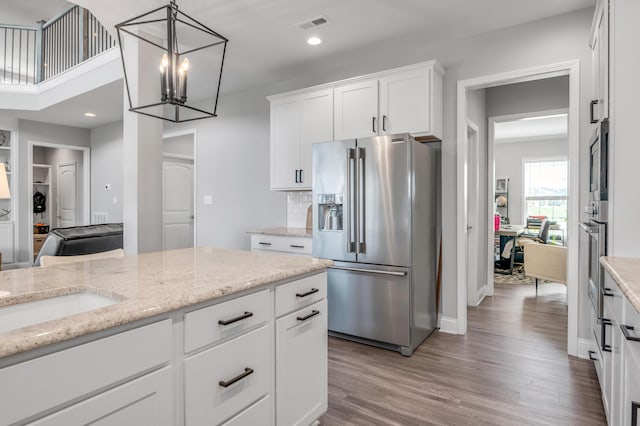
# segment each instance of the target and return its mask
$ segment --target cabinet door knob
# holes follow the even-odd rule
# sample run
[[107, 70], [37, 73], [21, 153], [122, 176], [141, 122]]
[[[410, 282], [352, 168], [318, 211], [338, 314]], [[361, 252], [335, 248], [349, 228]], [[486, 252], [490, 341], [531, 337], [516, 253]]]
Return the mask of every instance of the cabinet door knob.
[[244, 312], [244, 314], [238, 316], [230, 319], [228, 320], [219, 320], [218, 323], [219, 325], [226, 326], [240, 321], [249, 318], [253, 316], [253, 312]]
[[320, 314], [320, 311], [316, 310], [311, 310], [313, 311], [309, 314], [305, 316], [301, 317], [297, 317], [296, 319], [301, 322], [306, 321], [310, 319], [315, 316]]
[[383, 129], [383, 131], [387, 132], [386, 128], [387, 115], [386, 117], [386, 115], [383, 115], [382, 123]]
[[598, 106], [598, 100], [593, 100], [591, 101], [590, 102], [590, 123], [593, 124], [598, 123], [598, 119], [596, 117], [595, 119], [594, 106]]
[[304, 293], [296, 293], [296, 297], [303, 298], [319, 292], [319, 289], [315, 288], [310, 288], [312, 289]]
[[244, 369], [244, 372], [227, 381], [219, 381], [219, 386], [226, 388], [241, 380], [254, 373], [254, 370], [248, 367]]
[[375, 133], [377, 132], [376, 125], [376, 117], [374, 117], [376, 116], [372, 117], [372, 132]]

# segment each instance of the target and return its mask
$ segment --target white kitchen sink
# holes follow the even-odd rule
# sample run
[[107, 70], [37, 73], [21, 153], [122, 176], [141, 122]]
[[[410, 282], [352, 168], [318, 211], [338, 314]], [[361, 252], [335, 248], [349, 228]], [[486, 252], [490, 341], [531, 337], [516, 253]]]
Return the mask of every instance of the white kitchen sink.
[[0, 307], [0, 334], [9, 331], [36, 324], [69, 316], [80, 313], [89, 311], [118, 303], [118, 300], [108, 297], [89, 292], [80, 292], [71, 294], [43, 299], [30, 302], [22, 303]]

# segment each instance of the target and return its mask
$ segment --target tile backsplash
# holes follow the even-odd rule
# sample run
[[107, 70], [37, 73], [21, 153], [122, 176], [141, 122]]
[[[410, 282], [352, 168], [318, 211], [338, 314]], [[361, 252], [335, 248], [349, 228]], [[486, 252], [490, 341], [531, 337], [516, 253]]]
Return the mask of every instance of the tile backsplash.
[[287, 227], [292, 228], [306, 228], [306, 220], [308, 207], [312, 204], [312, 191], [296, 191], [287, 193]]

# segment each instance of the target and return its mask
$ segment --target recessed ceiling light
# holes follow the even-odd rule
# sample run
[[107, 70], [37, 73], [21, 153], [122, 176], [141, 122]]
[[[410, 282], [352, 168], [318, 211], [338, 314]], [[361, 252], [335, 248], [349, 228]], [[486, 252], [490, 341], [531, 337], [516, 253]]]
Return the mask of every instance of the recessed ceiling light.
[[310, 37], [307, 41], [308, 44], [311, 45], [318, 45], [322, 43], [322, 40], [318, 37], [317, 37], [313, 36], [315, 37]]
[[86, 117], [92, 117], [90, 118], [96, 117], [96, 114], [91, 112], [85, 112], [84, 115]]

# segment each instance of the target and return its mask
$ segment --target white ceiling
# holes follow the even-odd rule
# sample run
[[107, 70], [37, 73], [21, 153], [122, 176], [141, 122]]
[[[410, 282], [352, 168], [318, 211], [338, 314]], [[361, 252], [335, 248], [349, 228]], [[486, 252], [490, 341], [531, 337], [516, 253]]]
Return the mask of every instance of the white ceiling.
[[519, 142], [535, 140], [564, 139], [568, 137], [568, 118], [567, 114], [556, 114], [547, 116], [536, 116], [504, 122], [496, 123], [494, 129], [494, 139], [495, 143], [502, 143]]
[[[596, 0], [482, 0], [270, 0], [178, 0], [179, 9], [230, 39], [224, 70], [222, 91], [227, 93], [271, 84], [298, 77], [302, 71], [315, 63], [326, 63], [349, 52], [360, 49], [375, 52], [376, 43], [410, 38], [416, 40], [416, 45], [461, 38], [594, 6]], [[117, 23], [166, 4], [168, 0], [110, 0], [77, 0], [76, 3], [88, 8], [110, 29]], [[8, 1], [12, 16], [23, 12], [23, 3], [30, 5], [33, 16], [41, 16], [45, 8], [36, 7], [62, 1], [56, 0]], [[326, 16], [331, 23], [314, 31], [302, 31], [294, 24], [320, 15]], [[323, 43], [319, 46], [308, 46], [305, 41], [311, 35], [322, 37]], [[121, 100], [113, 103], [120, 108]]]
[[70, 3], [64, 0], [2, 0], [2, 12], [0, 15], [0, 22], [4, 24], [9, 24], [29, 26], [36, 26], [37, 21], [42, 20], [48, 21], [71, 5]]

